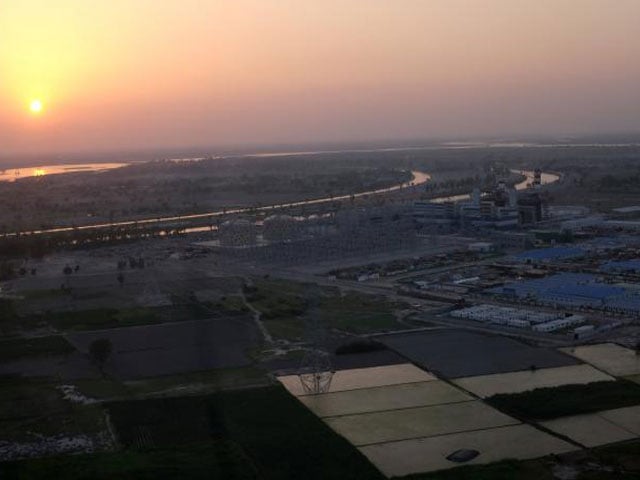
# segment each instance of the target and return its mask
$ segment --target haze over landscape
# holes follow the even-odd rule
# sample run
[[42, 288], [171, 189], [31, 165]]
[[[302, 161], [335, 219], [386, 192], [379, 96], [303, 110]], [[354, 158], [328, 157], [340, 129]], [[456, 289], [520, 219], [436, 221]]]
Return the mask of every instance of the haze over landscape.
[[640, 13], [638, 0], [0, 0], [0, 480], [214, 480], [636, 480], [640, 479]]
[[[563, 0], [557, 1], [493, 0], [482, 2], [471, 0], [331, 0], [320, 2], [305, 0], [225, 0], [204, 2], [196, 0], [86, 2], [82, 0], [20, 0], [0, 4], [0, 140], [4, 154], [83, 150], [105, 150], [263, 143], [342, 142], [365, 140], [540, 134], [563, 135], [636, 131], [640, 118], [640, 44], [637, 27], [640, 22], [640, 3], [634, 0]], [[30, 110], [31, 102], [41, 100], [41, 110]]]

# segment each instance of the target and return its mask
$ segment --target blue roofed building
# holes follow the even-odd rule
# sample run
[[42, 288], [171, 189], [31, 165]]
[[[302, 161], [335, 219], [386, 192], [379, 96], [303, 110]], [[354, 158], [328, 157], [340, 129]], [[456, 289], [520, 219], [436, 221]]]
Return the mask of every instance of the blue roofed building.
[[530, 250], [518, 254], [513, 257], [516, 261], [531, 263], [539, 263], [550, 262], [558, 260], [564, 260], [580, 258], [585, 256], [586, 252], [584, 249], [576, 247], [551, 247], [547, 248]]
[[490, 293], [518, 298], [528, 298], [547, 305], [570, 307], [590, 307], [604, 310], [617, 311], [628, 313], [640, 313], [640, 293], [636, 290], [627, 289], [622, 286], [608, 284], [600, 282], [597, 276], [589, 274], [571, 273], [561, 273], [540, 279], [528, 280], [506, 284], [489, 290]]
[[616, 273], [616, 272], [623, 273], [640, 273], [640, 259], [631, 259], [633, 260], [619, 261], [611, 261], [605, 263], [600, 267], [602, 271]]

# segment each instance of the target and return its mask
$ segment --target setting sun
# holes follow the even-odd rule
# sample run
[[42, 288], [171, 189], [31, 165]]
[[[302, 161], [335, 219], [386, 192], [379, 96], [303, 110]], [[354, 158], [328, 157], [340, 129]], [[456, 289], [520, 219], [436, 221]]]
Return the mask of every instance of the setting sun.
[[41, 101], [37, 99], [33, 99], [35, 100], [32, 100], [29, 107], [31, 112], [35, 114], [37, 114], [41, 112], [43, 108], [43, 105]]

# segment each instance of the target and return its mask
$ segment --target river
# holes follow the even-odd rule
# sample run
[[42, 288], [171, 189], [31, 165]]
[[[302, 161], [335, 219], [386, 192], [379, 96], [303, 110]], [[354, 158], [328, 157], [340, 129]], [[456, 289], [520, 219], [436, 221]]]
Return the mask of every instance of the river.
[[[412, 180], [389, 187], [351, 194], [285, 203], [256, 207], [247, 207], [219, 210], [196, 214], [160, 217], [96, 224], [85, 225], [70, 227], [62, 227], [0, 234], [0, 237], [12, 237], [20, 235], [37, 235], [51, 233], [59, 233], [88, 230], [139, 225], [155, 225], [165, 223], [216, 217], [237, 214], [260, 212], [307, 205], [314, 205], [363, 197], [367, 196], [393, 192], [404, 188], [417, 186], [427, 183], [431, 178], [429, 173], [418, 171], [412, 171]], [[516, 189], [523, 190], [533, 179], [534, 172], [522, 170], [514, 170], [515, 173], [521, 173], [528, 178], [516, 185]], [[431, 200], [438, 203], [463, 200], [470, 198], [470, 194], [436, 198]], [[560, 179], [558, 175], [550, 173], [542, 173], [542, 184], [552, 183]], [[210, 227], [195, 227], [187, 229], [189, 233], [208, 230]]]
[[[534, 172], [526, 170], [511, 170], [511, 172], [523, 175], [526, 177], [523, 181], [515, 185], [515, 189], [519, 191], [527, 188], [532, 183], [534, 176]], [[470, 193], [468, 194], [464, 194], [449, 196], [437, 197], [430, 200], [435, 203], [455, 202], [470, 199], [471, 195]], [[541, 184], [545, 185], [553, 183], [559, 180], [560, 176], [556, 174], [543, 172], [541, 175]]]
[[0, 171], [0, 181], [7, 181], [11, 182], [26, 178], [35, 177], [41, 177], [51, 175], [74, 173], [98, 172], [123, 167], [129, 165], [126, 163], [92, 163], [88, 164], [70, 164], [48, 165], [33, 167], [11, 168]]
[[[246, 207], [230, 209], [225, 209], [202, 213], [186, 215], [158, 217], [152, 218], [105, 223], [68, 227], [60, 227], [45, 229], [0, 234], [0, 237], [11, 237], [19, 235], [36, 235], [50, 233], [58, 233], [138, 225], [149, 225], [206, 218], [212, 218], [225, 215], [267, 211], [299, 206], [319, 204], [367, 196], [393, 192], [411, 186], [416, 186], [426, 183], [431, 177], [428, 173], [417, 171], [412, 171], [412, 180], [389, 187], [358, 193], [300, 201], [257, 207]], [[203, 230], [208, 227], [198, 227]]]

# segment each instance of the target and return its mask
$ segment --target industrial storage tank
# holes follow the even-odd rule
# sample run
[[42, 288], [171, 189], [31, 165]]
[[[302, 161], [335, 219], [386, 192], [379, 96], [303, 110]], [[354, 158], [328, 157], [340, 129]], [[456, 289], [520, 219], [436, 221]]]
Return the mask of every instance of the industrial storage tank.
[[334, 220], [332, 216], [327, 216], [321, 217], [315, 214], [312, 214], [302, 222], [303, 230], [305, 233], [314, 236], [322, 236], [327, 235], [330, 233], [335, 232]]
[[240, 247], [254, 245], [256, 244], [257, 234], [256, 226], [250, 221], [243, 219], [236, 219], [223, 222], [219, 227], [218, 234], [222, 246], [227, 246]]
[[297, 238], [301, 235], [301, 229], [300, 222], [288, 215], [273, 215], [266, 218], [263, 223], [263, 236], [267, 241], [278, 242], [290, 240]]

